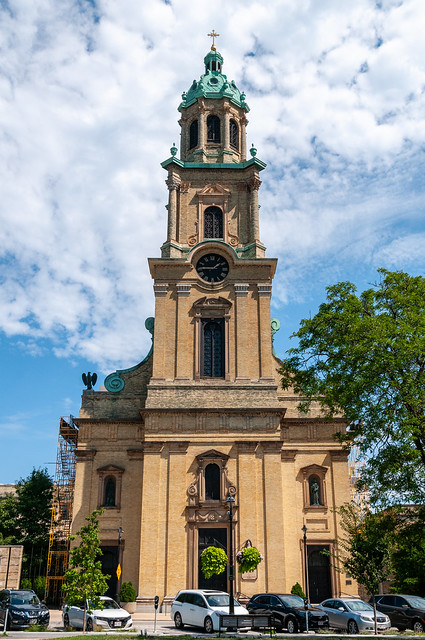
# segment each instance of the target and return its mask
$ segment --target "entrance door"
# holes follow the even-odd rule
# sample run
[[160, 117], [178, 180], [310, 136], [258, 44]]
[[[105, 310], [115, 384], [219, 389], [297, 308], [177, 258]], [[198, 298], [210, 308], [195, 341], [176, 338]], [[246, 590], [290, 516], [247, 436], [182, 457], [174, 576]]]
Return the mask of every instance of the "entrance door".
[[320, 552], [324, 550], [329, 551], [329, 545], [307, 545], [308, 561], [308, 577], [310, 602], [317, 604], [328, 598], [332, 597], [331, 583], [330, 564], [329, 557]]
[[118, 546], [100, 546], [103, 554], [101, 558], [101, 567], [103, 573], [110, 576], [108, 580], [108, 589], [105, 594], [105, 595], [115, 599], [117, 595], [118, 582], [116, 572], [118, 564]]
[[212, 546], [223, 548], [227, 554], [227, 528], [198, 528], [198, 588], [203, 589], [213, 589], [227, 591], [227, 573], [226, 569], [221, 575], [215, 575], [208, 579], [205, 578], [202, 572], [201, 565], [201, 554], [207, 547]]

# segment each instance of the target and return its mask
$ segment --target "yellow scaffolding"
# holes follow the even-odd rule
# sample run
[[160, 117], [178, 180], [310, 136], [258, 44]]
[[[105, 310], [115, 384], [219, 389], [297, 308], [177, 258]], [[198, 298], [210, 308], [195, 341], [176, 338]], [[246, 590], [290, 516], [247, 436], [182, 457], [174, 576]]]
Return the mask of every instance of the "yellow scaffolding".
[[53, 494], [46, 579], [45, 594], [45, 600], [57, 604], [61, 601], [61, 591], [64, 575], [68, 567], [69, 549], [72, 518], [72, 508], [75, 482], [76, 460], [76, 449], [78, 441], [78, 429], [71, 417], [61, 418], [60, 423]]

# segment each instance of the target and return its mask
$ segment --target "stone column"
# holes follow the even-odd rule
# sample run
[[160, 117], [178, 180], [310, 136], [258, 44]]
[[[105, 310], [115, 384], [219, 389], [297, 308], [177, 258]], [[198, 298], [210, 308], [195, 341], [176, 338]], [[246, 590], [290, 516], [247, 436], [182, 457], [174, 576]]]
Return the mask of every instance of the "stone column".
[[[295, 467], [296, 450], [281, 450], [281, 463], [282, 485], [284, 488], [291, 487], [296, 487], [296, 490], [286, 491], [284, 508], [282, 513], [283, 517], [283, 526], [286, 544], [282, 551], [282, 565], [286, 567], [286, 589], [290, 589], [296, 582], [303, 584], [303, 556], [300, 550], [300, 540], [302, 536], [301, 528], [303, 524], [302, 517], [302, 495], [301, 488], [296, 481], [297, 471]], [[294, 514], [299, 514], [295, 520]]]
[[155, 332], [153, 344], [153, 366], [152, 379], [165, 379], [165, 352], [168, 342], [166, 320], [167, 314], [166, 306], [167, 308], [168, 283], [154, 283], [155, 305], [155, 315], [156, 319], [155, 326]]
[[272, 359], [271, 321], [270, 318], [270, 300], [272, 291], [272, 287], [271, 283], [257, 283], [258, 297], [258, 326], [260, 350], [260, 380], [274, 381], [274, 375]]
[[140, 568], [138, 593], [151, 602], [156, 594], [162, 600], [165, 593], [164, 577], [165, 573], [165, 539], [167, 534], [166, 519], [167, 495], [167, 460], [162, 455], [164, 442], [146, 442], [144, 446], [144, 465], [142, 499], [141, 539], [140, 560]]
[[[238, 489], [237, 500], [239, 508], [239, 545], [244, 544], [248, 540], [265, 556], [265, 530], [263, 522], [264, 514], [262, 510], [263, 504], [263, 492], [260, 480], [262, 471], [261, 467], [262, 461], [256, 455], [258, 441], [235, 441], [238, 453], [238, 466], [237, 485]], [[245, 574], [241, 581], [240, 591], [246, 594], [247, 586], [252, 593], [265, 591], [265, 581], [264, 560], [254, 573]]]
[[193, 348], [190, 347], [193, 345], [193, 339], [188, 320], [188, 315], [190, 303], [190, 297], [191, 284], [183, 283], [176, 284], [177, 292], [177, 322], [176, 333], [177, 339], [176, 344], [175, 378], [179, 380], [188, 380], [193, 378], [194, 359]]
[[[186, 578], [188, 562], [187, 553], [188, 545], [186, 527], [186, 518], [185, 509], [187, 502], [187, 495], [188, 481], [186, 475], [186, 453], [190, 442], [184, 441], [173, 441], [169, 443], [168, 475], [171, 480], [168, 484], [168, 491], [166, 504], [163, 508], [167, 510], [167, 520], [169, 528], [167, 532], [166, 549], [167, 558], [166, 562], [165, 595], [175, 595], [182, 587], [182, 576]], [[178, 549], [182, 553], [175, 553]]]
[[187, 136], [189, 123], [186, 118], [184, 119], [182, 118], [178, 121], [181, 128], [181, 132], [180, 153], [180, 159], [185, 161], [187, 154], [188, 148], [188, 134]]
[[224, 119], [224, 127], [223, 146], [224, 150], [229, 150], [230, 148], [230, 108], [228, 104], [223, 105]]
[[264, 527], [267, 532], [267, 547], [264, 551], [266, 568], [266, 582], [265, 589], [269, 592], [279, 592], [286, 583], [286, 567], [282, 561], [283, 555], [283, 542], [284, 538], [283, 515], [285, 507], [283, 497], [281, 458], [281, 442], [261, 441], [263, 452], [264, 492]]
[[261, 184], [261, 180], [257, 176], [253, 176], [248, 182], [248, 185], [250, 192], [250, 242], [259, 241], [259, 214], [258, 191]]
[[201, 103], [199, 106], [199, 120], [198, 129], [199, 143], [199, 147], [205, 154], [206, 132], [206, 121], [205, 106]]
[[176, 241], [177, 225], [177, 191], [180, 184], [180, 180], [174, 175], [170, 172], [166, 183], [169, 190], [168, 217], [167, 242], [171, 242]]
[[240, 120], [240, 125], [241, 129], [240, 133], [241, 139], [240, 138], [241, 144], [241, 162], [246, 161], [246, 151], [247, 147], [246, 142], [246, 127], [248, 123], [248, 121], [244, 115]]
[[248, 321], [247, 323], [248, 307], [248, 294], [249, 284], [245, 283], [238, 283], [234, 285], [235, 287], [235, 304], [236, 310], [235, 317], [235, 340], [236, 380], [245, 381], [250, 380], [250, 374], [249, 370], [250, 362], [256, 360], [254, 352], [255, 348], [247, 331]]

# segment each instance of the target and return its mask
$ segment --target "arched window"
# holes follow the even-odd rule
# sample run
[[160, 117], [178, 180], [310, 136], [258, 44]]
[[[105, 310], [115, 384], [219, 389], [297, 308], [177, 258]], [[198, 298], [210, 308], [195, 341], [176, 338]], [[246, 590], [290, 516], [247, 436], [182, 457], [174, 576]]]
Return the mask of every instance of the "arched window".
[[218, 207], [212, 206], [206, 209], [204, 213], [204, 238], [223, 238], [223, 213]]
[[215, 115], [209, 115], [207, 118], [207, 142], [220, 143], [221, 139], [220, 130], [220, 119]]
[[230, 119], [230, 146], [237, 150], [239, 149], [239, 142], [238, 127], [237, 123], [234, 119]]
[[202, 324], [202, 335], [203, 339], [202, 352], [202, 376], [216, 378], [224, 377], [224, 319], [218, 319], [211, 320], [207, 319], [203, 319]]
[[190, 149], [195, 148], [198, 144], [198, 120], [196, 119], [191, 123], [189, 131], [189, 147]]
[[109, 507], [116, 507], [116, 483], [115, 478], [110, 476], [105, 479], [104, 498], [104, 506]]
[[211, 463], [206, 466], [205, 471], [205, 500], [220, 500], [220, 469], [217, 464]]
[[320, 480], [317, 475], [313, 475], [309, 477], [309, 490], [310, 506], [318, 506], [322, 505], [321, 488]]

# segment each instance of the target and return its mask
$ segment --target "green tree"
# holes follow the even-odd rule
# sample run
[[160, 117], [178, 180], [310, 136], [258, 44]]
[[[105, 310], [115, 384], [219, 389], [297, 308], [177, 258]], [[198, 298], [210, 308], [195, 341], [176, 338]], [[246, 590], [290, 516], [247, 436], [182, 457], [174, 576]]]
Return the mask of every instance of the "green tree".
[[[365, 507], [359, 508], [355, 503], [348, 503], [337, 509], [340, 519], [340, 525], [345, 534], [337, 539], [338, 553], [332, 556], [335, 561], [336, 568], [350, 574], [357, 582], [365, 587], [369, 594], [375, 596], [379, 591], [379, 585], [389, 576], [391, 569], [391, 537], [394, 527], [394, 520], [389, 514], [375, 513]], [[376, 618], [376, 606], [374, 601], [375, 634], [377, 633]]]
[[0, 502], [0, 538], [7, 544], [22, 544], [24, 548], [23, 553], [23, 564], [22, 575], [32, 580], [37, 576], [44, 575], [46, 567], [51, 515], [51, 505], [53, 486], [53, 482], [46, 469], [33, 469], [28, 478], [21, 478], [16, 484], [16, 496], [9, 494]]
[[400, 501], [420, 504], [425, 502], [425, 277], [414, 277], [402, 272], [390, 272], [380, 268], [380, 282], [357, 296], [355, 285], [347, 281], [327, 288], [327, 299], [314, 317], [302, 320], [299, 330], [291, 336], [299, 339], [298, 346], [290, 350], [280, 371], [284, 388], [292, 387], [305, 398], [298, 408], [303, 411], [308, 411], [313, 401], [318, 403], [324, 415], [330, 419], [343, 415], [351, 426], [349, 432], [341, 432], [338, 437], [349, 447], [354, 440], [368, 456], [362, 479], [369, 489], [372, 500], [382, 504]]
[[80, 537], [80, 543], [70, 551], [70, 567], [64, 576], [63, 591], [68, 605], [78, 605], [83, 599], [84, 605], [83, 630], [86, 630], [87, 606], [87, 600], [91, 601], [90, 606], [94, 608], [104, 608], [99, 596], [105, 593], [108, 587], [107, 581], [110, 576], [102, 574], [101, 562], [98, 558], [102, 555], [100, 545], [98, 516], [103, 513], [103, 509], [94, 511], [86, 518], [87, 524], [82, 526], [75, 536], [71, 536], [71, 540]]
[[394, 518], [395, 524], [393, 533], [392, 572], [393, 579], [391, 589], [394, 592], [418, 595], [422, 596], [425, 592], [425, 538], [424, 534], [425, 528], [425, 507], [415, 509], [409, 508], [397, 508]]

